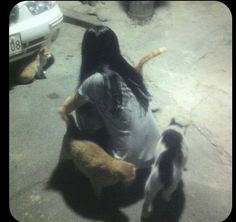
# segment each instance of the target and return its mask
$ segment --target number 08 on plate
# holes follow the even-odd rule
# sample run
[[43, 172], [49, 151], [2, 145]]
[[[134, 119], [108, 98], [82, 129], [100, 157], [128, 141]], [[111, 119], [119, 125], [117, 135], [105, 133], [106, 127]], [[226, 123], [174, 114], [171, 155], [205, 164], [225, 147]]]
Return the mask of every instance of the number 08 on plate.
[[20, 34], [16, 34], [9, 37], [9, 54], [11, 55], [18, 54], [22, 52], [22, 46]]

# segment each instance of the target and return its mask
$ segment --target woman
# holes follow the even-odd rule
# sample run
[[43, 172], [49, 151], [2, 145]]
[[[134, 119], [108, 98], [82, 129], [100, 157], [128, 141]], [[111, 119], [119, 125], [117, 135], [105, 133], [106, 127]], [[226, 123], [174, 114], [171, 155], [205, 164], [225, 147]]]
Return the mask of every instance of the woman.
[[87, 102], [94, 104], [104, 123], [109, 136], [108, 152], [117, 158], [120, 158], [135, 164], [137, 168], [144, 168], [150, 166], [155, 156], [155, 149], [159, 136], [157, 128], [149, 106], [150, 96], [144, 84], [142, 76], [131, 66], [127, 62], [121, 55], [117, 37], [113, 31], [107, 27], [103, 26], [97, 26], [86, 31], [82, 43], [82, 60], [81, 71], [77, 91], [74, 96], [68, 97], [60, 108], [59, 111], [63, 119], [65, 114], [73, 111]]

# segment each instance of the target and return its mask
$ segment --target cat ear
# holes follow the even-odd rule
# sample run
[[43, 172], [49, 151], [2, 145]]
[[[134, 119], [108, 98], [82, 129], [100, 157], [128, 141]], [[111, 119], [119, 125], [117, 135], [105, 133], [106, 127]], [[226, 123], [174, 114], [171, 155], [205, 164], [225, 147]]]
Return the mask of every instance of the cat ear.
[[45, 47], [42, 47], [39, 52], [39, 53], [43, 55], [44, 53], [45, 55]]
[[174, 125], [176, 122], [174, 117], [172, 117], [169, 125]]

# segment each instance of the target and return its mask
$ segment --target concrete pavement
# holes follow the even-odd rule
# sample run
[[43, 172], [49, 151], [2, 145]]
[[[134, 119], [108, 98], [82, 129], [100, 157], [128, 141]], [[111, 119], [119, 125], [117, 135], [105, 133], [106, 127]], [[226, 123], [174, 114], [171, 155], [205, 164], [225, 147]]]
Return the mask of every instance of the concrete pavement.
[[[190, 146], [188, 166], [188, 171], [184, 173], [183, 181], [168, 205], [157, 198], [154, 204], [155, 210], [150, 221], [211, 222], [223, 221], [230, 213], [232, 205], [232, 54], [232, 19], [229, 9], [223, 4], [219, 2], [200, 2], [196, 1], [178, 2], [168, 2], [156, 5], [155, 13], [151, 21], [142, 26], [129, 19], [120, 3], [116, 2], [102, 2], [93, 7], [75, 2], [59, 2], [60, 6], [68, 10], [72, 9], [83, 14], [89, 13], [102, 23], [113, 29], [118, 34], [122, 54], [132, 64], [136, 64], [141, 57], [159, 47], [165, 46], [168, 50], [160, 56], [148, 62], [144, 67], [144, 76], [153, 97], [152, 107], [160, 108], [161, 112], [155, 115], [157, 124], [161, 130], [165, 128], [171, 117], [175, 117], [179, 122], [192, 124], [186, 133]], [[66, 96], [72, 93], [75, 88], [81, 63], [80, 52], [81, 42], [85, 28], [75, 25], [64, 23], [58, 39], [53, 46], [53, 51], [56, 60], [54, 65], [47, 72], [47, 79], [36, 81], [28, 85], [19, 85], [10, 91], [10, 209], [13, 215], [17, 220], [26, 222], [30, 221], [39, 222], [104, 221], [135, 222], [140, 221], [140, 212], [142, 204], [142, 189], [147, 173], [142, 172], [135, 183], [126, 191], [117, 186], [106, 190], [104, 194], [106, 198], [102, 203], [97, 202], [93, 195], [90, 185], [85, 177], [76, 172], [69, 162], [60, 167], [57, 166], [61, 145], [62, 137], [65, 131], [64, 123], [60, 120], [56, 110]]]

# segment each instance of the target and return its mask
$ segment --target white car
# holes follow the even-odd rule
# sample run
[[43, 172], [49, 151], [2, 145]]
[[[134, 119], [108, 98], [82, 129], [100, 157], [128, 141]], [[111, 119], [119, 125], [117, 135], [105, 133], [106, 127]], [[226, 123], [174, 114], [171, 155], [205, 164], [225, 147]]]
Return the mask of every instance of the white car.
[[63, 21], [63, 15], [58, 5], [55, 1], [22, 1], [17, 4], [10, 12], [9, 25], [9, 61], [13, 62], [33, 54], [38, 51], [42, 46], [50, 44], [57, 39], [62, 21]]

